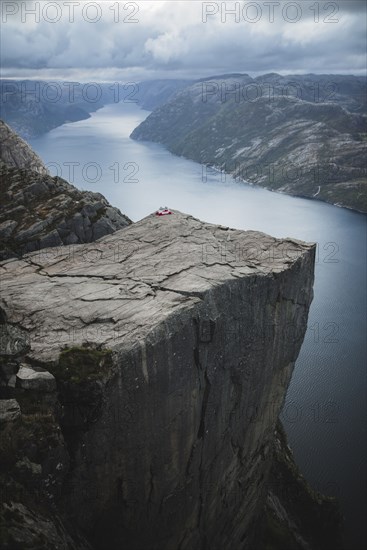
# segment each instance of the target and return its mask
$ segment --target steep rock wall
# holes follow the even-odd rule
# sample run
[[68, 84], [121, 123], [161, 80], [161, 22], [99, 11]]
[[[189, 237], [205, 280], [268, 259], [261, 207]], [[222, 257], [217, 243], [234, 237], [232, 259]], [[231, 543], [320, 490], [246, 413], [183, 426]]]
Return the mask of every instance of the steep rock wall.
[[54, 256], [34, 254], [0, 264], [3, 281], [2, 305], [9, 325], [17, 325], [29, 335], [30, 349], [22, 360], [31, 367], [45, 367], [56, 377], [61, 414], [59, 418], [69, 457], [60, 461], [63, 477], [58, 493], [51, 496], [55, 507], [64, 519], [84, 532], [96, 548], [125, 548], [129, 550], [171, 550], [253, 548], [254, 525], [265, 502], [269, 472], [272, 462], [275, 427], [306, 328], [308, 311], [312, 297], [314, 246], [289, 239], [278, 240], [257, 232], [244, 232], [205, 223], [177, 212], [161, 219], [153, 215], [93, 244], [76, 246], [72, 257], [67, 249]]

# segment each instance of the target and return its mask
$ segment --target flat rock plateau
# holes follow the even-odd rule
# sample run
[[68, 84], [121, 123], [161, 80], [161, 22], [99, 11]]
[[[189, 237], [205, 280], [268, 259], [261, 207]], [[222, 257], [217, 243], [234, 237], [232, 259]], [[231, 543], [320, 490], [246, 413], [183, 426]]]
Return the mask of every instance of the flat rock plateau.
[[[340, 548], [338, 533], [339, 518], [335, 501], [312, 492], [295, 469], [283, 435], [279, 436], [278, 418], [306, 329], [313, 284], [315, 245], [289, 239], [279, 240], [264, 234], [208, 224], [175, 210], [170, 216], [158, 217], [153, 214], [95, 242], [43, 249], [1, 262], [1, 432], [2, 492], [5, 496], [2, 511], [4, 547], [47, 548], [153, 550], [257, 549], [271, 547], [279, 550]], [[289, 483], [299, 483], [290, 501], [279, 482]], [[301, 516], [307, 508], [307, 523]]]

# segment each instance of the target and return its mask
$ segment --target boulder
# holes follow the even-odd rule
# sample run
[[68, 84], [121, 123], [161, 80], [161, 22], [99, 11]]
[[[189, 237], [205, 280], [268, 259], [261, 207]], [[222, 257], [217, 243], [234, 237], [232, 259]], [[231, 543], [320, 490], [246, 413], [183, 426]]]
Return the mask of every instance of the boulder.
[[49, 372], [43, 369], [39, 368], [33, 368], [27, 365], [21, 365], [19, 370], [17, 374], [17, 381], [16, 385], [21, 388], [25, 390], [32, 390], [40, 392], [53, 392], [56, 388], [56, 381], [53, 375]]

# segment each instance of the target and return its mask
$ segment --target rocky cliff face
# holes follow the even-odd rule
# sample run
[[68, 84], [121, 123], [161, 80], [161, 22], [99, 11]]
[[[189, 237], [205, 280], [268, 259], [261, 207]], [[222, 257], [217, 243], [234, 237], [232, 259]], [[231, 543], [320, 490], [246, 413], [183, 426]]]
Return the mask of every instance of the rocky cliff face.
[[[175, 211], [171, 216], [160, 218], [153, 215], [94, 243], [58, 250], [58, 255], [34, 253], [2, 263], [2, 351], [3, 443], [12, 435], [12, 446], [2, 444], [7, 499], [1, 517], [11, 517], [11, 528], [6, 531], [7, 542], [23, 536], [17, 519], [31, 510], [30, 486], [39, 496], [38, 510], [42, 521], [60, 525], [56, 548], [88, 547], [83, 535], [97, 548], [140, 550], [257, 549], [255, 525], [267, 498], [270, 471], [273, 461], [276, 423], [305, 332], [313, 285], [314, 246], [290, 239], [278, 240], [257, 232], [245, 232], [208, 224]], [[66, 532], [73, 542], [68, 546], [63, 540]], [[315, 544], [309, 548], [324, 548]]]
[[0, 120], [0, 160], [9, 167], [13, 168], [30, 170], [43, 175], [49, 175], [49, 172], [40, 158], [19, 135], [16, 134], [7, 124]]
[[4, 259], [47, 247], [53, 247], [93, 241], [105, 235], [127, 226], [132, 222], [116, 208], [112, 207], [100, 193], [80, 191], [61, 178], [51, 177], [41, 160], [23, 140], [4, 123], [0, 121], [0, 191], [1, 195], [0, 216], [0, 259]]
[[231, 174], [241, 181], [245, 181], [290, 194], [316, 198], [321, 200], [367, 212], [367, 184], [365, 158], [367, 150], [366, 137], [367, 124], [364, 112], [366, 89], [365, 80], [353, 77], [301, 76], [281, 77], [277, 75], [265, 75], [256, 79], [244, 75], [235, 77], [224, 77], [196, 83], [179, 93], [167, 103], [158, 108], [130, 134], [133, 139], [154, 141], [164, 144], [170, 151]]
[[256, 550], [309, 550], [313, 548], [329, 550], [342, 550], [342, 525], [343, 519], [335, 499], [321, 494], [312, 489], [303, 476], [296, 465], [283, 428], [279, 421], [274, 432], [275, 439], [274, 454], [271, 469], [267, 484], [268, 489], [265, 504], [261, 518], [257, 526], [258, 532]]

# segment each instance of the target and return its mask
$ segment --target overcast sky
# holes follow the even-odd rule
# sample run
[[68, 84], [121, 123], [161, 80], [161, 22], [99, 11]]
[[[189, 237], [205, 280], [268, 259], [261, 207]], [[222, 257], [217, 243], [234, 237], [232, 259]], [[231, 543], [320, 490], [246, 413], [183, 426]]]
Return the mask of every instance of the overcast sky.
[[295, 73], [313, 72], [319, 73], [366, 74], [366, 1], [320, 2], [297, 1], [213, 2], [171, 0], [167, 1], [148, 0], [135, 2], [80, 1], [1, 2], [2, 32], [1, 47], [2, 76], [10, 78], [25, 77], [56, 79], [129, 81], [148, 78], [198, 77], [231, 72], [247, 73], [254, 75], [268, 72]]

